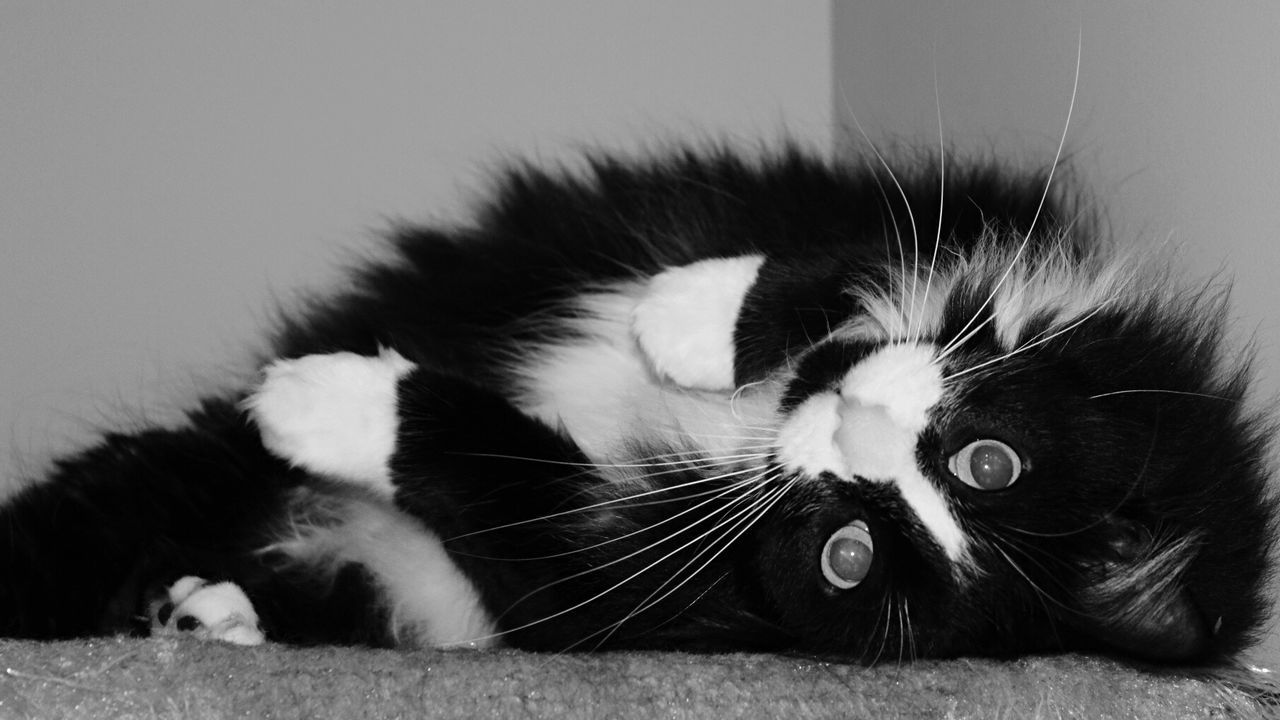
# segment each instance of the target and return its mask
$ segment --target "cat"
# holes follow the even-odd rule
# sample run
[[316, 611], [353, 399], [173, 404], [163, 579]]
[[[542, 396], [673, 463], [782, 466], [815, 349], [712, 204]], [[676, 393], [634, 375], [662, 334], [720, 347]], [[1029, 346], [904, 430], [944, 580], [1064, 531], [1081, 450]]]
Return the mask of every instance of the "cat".
[[793, 147], [750, 153], [705, 146], [636, 157], [592, 153], [576, 172], [516, 163], [501, 175], [491, 196], [464, 225], [400, 228], [391, 240], [396, 257], [355, 270], [350, 286], [283, 319], [258, 385], [203, 399], [182, 426], [109, 434], [0, 506], [0, 636], [52, 639], [122, 631], [196, 631], [230, 641], [587, 650], [606, 648], [733, 649], [809, 653], [868, 663], [929, 657], [1092, 651], [1172, 664], [1226, 663], [1255, 641], [1267, 617], [1276, 502], [1267, 489], [1269, 418], [1245, 408], [1250, 364], [1224, 350], [1225, 293], [1209, 285], [1181, 287], [1162, 263], [1129, 256], [1100, 236], [1085, 201], [1051, 185], [1051, 173], [939, 157], [898, 173], [862, 160], [830, 161]]

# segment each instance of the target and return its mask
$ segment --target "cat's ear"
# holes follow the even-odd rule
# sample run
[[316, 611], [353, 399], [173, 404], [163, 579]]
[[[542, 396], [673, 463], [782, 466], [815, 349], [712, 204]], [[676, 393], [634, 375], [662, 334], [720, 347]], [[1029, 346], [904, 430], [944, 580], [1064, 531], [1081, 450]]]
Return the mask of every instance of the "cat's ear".
[[739, 257], [710, 259], [667, 270], [651, 278], [632, 315], [632, 332], [641, 350], [655, 371], [682, 387], [704, 390], [725, 391], [734, 389], [735, 353], [734, 336], [738, 318], [745, 296], [755, 282], [764, 258], [760, 254]]
[[1159, 541], [1143, 524], [1111, 517], [1107, 522], [1109, 552], [1106, 558], [1086, 569], [1084, 585], [1075, 592], [1078, 614], [1075, 623], [1106, 646], [1149, 660], [1163, 662], [1185, 661], [1204, 655], [1213, 633], [1183, 581], [1185, 570], [1195, 553], [1194, 537]]

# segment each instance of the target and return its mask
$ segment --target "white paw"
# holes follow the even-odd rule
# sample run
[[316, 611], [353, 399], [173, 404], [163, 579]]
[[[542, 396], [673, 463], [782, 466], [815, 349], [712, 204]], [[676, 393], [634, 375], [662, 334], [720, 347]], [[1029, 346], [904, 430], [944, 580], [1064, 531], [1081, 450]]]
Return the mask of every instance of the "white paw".
[[202, 640], [218, 640], [241, 645], [261, 645], [265, 638], [258, 624], [258, 618], [251, 603], [240, 588], [232, 582], [210, 584], [198, 577], [189, 576], [181, 578], [167, 589], [168, 599], [153, 603], [150, 611], [152, 635], [189, 634]]
[[734, 386], [734, 331], [745, 296], [756, 280], [764, 256], [751, 255], [742, 257], [710, 259], [668, 270], [650, 279], [648, 289], [633, 312], [632, 331], [640, 347], [656, 371], [683, 387], [714, 391], [732, 390]]
[[293, 465], [340, 480], [356, 481], [389, 496], [393, 493], [388, 462], [393, 454], [398, 427], [397, 386], [399, 380], [415, 366], [393, 350], [383, 350], [376, 358], [347, 352], [311, 355], [296, 359], [276, 361], [267, 367], [262, 385], [244, 403], [258, 425], [266, 448]]

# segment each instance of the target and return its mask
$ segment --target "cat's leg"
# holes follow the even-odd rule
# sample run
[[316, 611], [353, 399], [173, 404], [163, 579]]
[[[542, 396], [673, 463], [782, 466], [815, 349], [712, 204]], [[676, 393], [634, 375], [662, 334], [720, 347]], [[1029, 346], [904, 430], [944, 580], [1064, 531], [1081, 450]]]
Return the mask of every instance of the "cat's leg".
[[[644, 583], [632, 590], [624, 580], [644, 567], [603, 561], [594, 549], [611, 534], [611, 508], [622, 496], [566, 436], [522, 412], [492, 389], [418, 367], [401, 376], [402, 361], [383, 352], [379, 357], [319, 356], [280, 362], [249, 403], [254, 419], [290, 462], [326, 474], [343, 485], [360, 487], [388, 500], [403, 533], [359, 532], [351, 536], [369, 549], [352, 555], [379, 579], [399, 632], [429, 643], [490, 645], [497, 636], [518, 647], [568, 648], [610, 624], [620, 622], [659, 591]], [[330, 452], [309, 452], [315, 445], [295, 436], [314, 431], [330, 437], [347, 433], [343, 446], [351, 453], [366, 453], [376, 471], [347, 474], [348, 463], [334, 463]], [[377, 440], [393, 428], [383, 424], [374, 431], [344, 423], [341, 409], [358, 400], [358, 387], [384, 420], [397, 418], [395, 443]], [[603, 583], [618, 586], [605, 602], [593, 601]], [[330, 421], [321, 424], [290, 409], [305, 408]], [[668, 510], [656, 507], [646, 523], [659, 524]], [[678, 473], [663, 472], [660, 480], [678, 483]], [[651, 543], [628, 532], [626, 542]], [[582, 547], [581, 534], [594, 539]]]
[[182, 428], [107, 435], [96, 447], [58, 461], [48, 478], [30, 484], [0, 503], [0, 636], [43, 638], [71, 637], [140, 629], [150, 589], [187, 574], [236, 580], [256, 602], [258, 579], [269, 574], [257, 552], [279, 523], [290, 491], [303, 477], [267, 453], [232, 402], [208, 401]]
[[377, 356], [364, 356], [348, 352], [312, 355], [274, 362], [265, 369], [263, 382], [244, 403], [256, 422], [267, 448], [293, 465], [330, 478], [360, 484], [387, 498], [393, 494], [389, 461], [394, 451], [399, 422], [397, 412], [397, 384], [415, 365], [392, 350], [384, 350]]

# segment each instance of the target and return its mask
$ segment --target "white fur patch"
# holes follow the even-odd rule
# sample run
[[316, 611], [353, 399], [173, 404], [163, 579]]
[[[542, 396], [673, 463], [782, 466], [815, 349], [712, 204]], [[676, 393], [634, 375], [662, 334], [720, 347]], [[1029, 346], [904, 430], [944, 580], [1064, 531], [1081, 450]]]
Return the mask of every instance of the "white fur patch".
[[755, 282], [764, 258], [760, 254], [740, 257], [710, 259], [667, 270], [651, 278], [646, 292], [634, 309], [632, 326], [637, 342], [656, 371], [682, 387], [707, 390], [731, 390], [734, 382], [734, 330], [746, 294]]
[[160, 624], [158, 617], [158, 606], [152, 608], [152, 632], [157, 635], [174, 634], [189, 634], [199, 639], [216, 640], [242, 645], [260, 645], [266, 640], [259, 626], [259, 619], [250, 601], [237, 584], [229, 582], [209, 584], [201, 578], [186, 575], [167, 589], [168, 601], [173, 607], [167, 621]]
[[676, 447], [694, 446], [704, 449], [709, 456], [733, 455], [744, 445], [763, 446], [772, 437], [779, 388], [775, 382], [758, 383], [734, 393], [694, 390], [665, 383], [652, 371], [631, 331], [631, 319], [644, 287], [631, 283], [618, 284], [613, 291], [584, 295], [575, 302], [575, 319], [568, 321], [579, 338], [563, 344], [545, 347], [516, 367], [523, 380], [523, 390], [514, 400], [521, 411], [567, 434], [594, 462], [630, 462], [628, 453], [637, 440], [658, 440]]
[[836, 434], [836, 444], [848, 464], [848, 476], [895, 485], [902, 497], [952, 561], [961, 562], [966, 559], [968, 540], [951, 511], [945, 497], [919, 470], [915, 451], [919, 432], [905, 427], [894, 421], [885, 407], [845, 401], [840, 405], [840, 427]]
[[498, 628], [485, 609], [473, 584], [454, 564], [437, 535], [415, 519], [387, 504], [355, 498], [328, 497], [318, 501], [334, 505], [320, 510], [325, 518], [313, 525], [302, 519], [292, 529], [292, 535], [283, 537], [267, 550], [284, 553], [299, 561], [337, 570], [347, 563], [357, 563], [368, 569], [375, 579], [391, 612], [392, 631], [399, 641], [422, 647], [489, 647], [498, 644]]
[[389, 461], [393, 453], [399, 422], [397, 412], [397, 382], [415, 366], [394, 351], [385, 349], [375, 358], [347, 352], [314, 355], [274, 362], [265, 369], [263, 383], [245, 402], [260, 430], [265, 446], [273, 453], [296, 466], [336, 479], [361, 483], [388, 497], [394, 492], [390, 479]]

